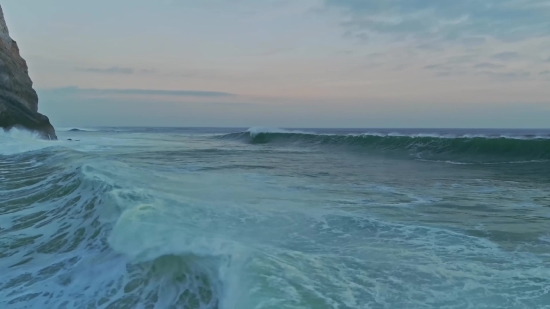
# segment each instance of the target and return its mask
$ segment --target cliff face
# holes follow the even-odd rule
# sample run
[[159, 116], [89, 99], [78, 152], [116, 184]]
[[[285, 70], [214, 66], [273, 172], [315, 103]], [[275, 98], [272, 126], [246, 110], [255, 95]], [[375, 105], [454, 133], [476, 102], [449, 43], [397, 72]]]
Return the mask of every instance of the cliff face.
[[2, 8], [0, 6], [0, 128], [7, 130], [14, 128], [22, 128], [39, 133], [43, 138], [50, 139], [56, 139], [55, 131], [48, 118], [38, 112], [38, 97], [35, 91], [32, 87], [32, 82], [28, 74], [28, 68], [25, 60], [20, 56], [19, 49], [16, 42], [11, 39], [3, 14]]

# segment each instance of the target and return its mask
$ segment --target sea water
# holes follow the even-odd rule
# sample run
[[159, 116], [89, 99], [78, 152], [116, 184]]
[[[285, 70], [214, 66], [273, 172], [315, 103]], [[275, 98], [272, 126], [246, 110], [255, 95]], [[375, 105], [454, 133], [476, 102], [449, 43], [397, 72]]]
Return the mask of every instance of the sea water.
[[276, 308], [438, 308], [550, 308], [550, 130], [471, 130], [307, 129], [285, 130], [270, 128], [97, 128], [59, 130], [59, 141], [42, 141], [23, 131], [0, 134], [0, 308], [217, 308], [221, 309]]

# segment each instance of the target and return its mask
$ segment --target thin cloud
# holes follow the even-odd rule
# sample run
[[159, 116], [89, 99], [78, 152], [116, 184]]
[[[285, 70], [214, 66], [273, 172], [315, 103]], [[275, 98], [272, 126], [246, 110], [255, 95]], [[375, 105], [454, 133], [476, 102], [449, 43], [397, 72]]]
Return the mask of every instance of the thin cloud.
[[463, 76], [467, 74], [465, 71], [459, 70], [446, 70], [438, 72], [434, 75], [437, 77], [441, 77], [458, 76]]
[[495, 79], [504, 80], [513, 80], [529, 78], [531, 75], [531, 73], [523, 71], [511, 72], [500, 72], [488, 71], [484, 71], [479, 73], [480, 75], [484, 75]]
[[456, 66], [448, 64], [450, 63], [448, 62], [449, 63], [444, 63], [428, 65], [424, 66], [424, 69], [429, 70], [439, 70], [450, 71], [454, 71], [456, 68]]
[[79, 68], [75, 69], [75, 71], [84, 72], [94, 73], [107, 74], [124, 74], [128, 75], [140, 73], [138, 74], [152, 74], [156, 73], [156, 69], [144, 69], [138, 70], [133, 68], [114, 66], [113, 67], [105, 68]]
[[383, 57], [384, 55], [384, 53], [376, 52], [377, 53], [372, 53], [368, 55], [366, 55], [370, 58], [376, 58]]
[[439, 72], [435, 75], [438, 77], [447, 77], [452, 75], [452, 72], [445, 71], [443, 72]]
[[416, 46], [417, 49], [431, 51], [443, 51], [443, 48], [440, 46], [436, 44], [432, 43], [424, 43]]
[[399, 38], [406, 36], [412, 36], [416, 38], [429, 37], [444, 41], [455, 41], [470, 44], [483, 44], [483, 37], [491, 37], [501, 40], [519, 40], [550, 35], [550, 20], [545, 0], [486, 0], [481, 3], [477, 1], [424, 1], [402, 0], [370, 1], [346, 0], [324, 0], [325, 7], [340, 9], [349, 19], [342, 25], [350, 31], [366, 31], [380, 34], [393, 35]]
[[120, 95], [143, 96], [161, 96], [184, 97], [234, 97], [238, 95], [225, 92], [190, 90], [171, 90], [149, 89], [102, 89], [90, 88], [68, 87], [61, 87], [63, 88], [44, 89], [42, 91], [64, 95], [62, 94], [71, 95]]
[[472, 62], [474, 61], [476, 57], [472, 55], [457, 55], [459, 56], [455, 56], [448, 58], [448, 63], [457, 64], [467, 63]]
[[335, 54], [338, 55], [351, 55], [355, 52], [351, 50], [339, 50], [341, 51], [336, 51]]
[[471, 47], [479, 46], [485, 44], [487, 41], [487, 39], [483, 37], [469, 37], [462, 39], [462, 43], [466, 46]]
[[350, 31], [346, 31], [342, 36], [345, 38], [352, 38], [357, 40], [363, 43], [365, 43], [369, 41], [369, 36], [367, 33], [363, 32]]
[[80, 68], [76, 69], [76, 71], [87, 72], [95, 73], [112, 74], [134, 74], [135, 70], [133, 68], [129, 68], [114, 66], [115, 67], [105, 68]]
[[431, 70], [440, 68], [445, 65], [441, 64], [434, 64], [432, 65], [428, 65], [424, 66], [424, 69]]
[[502, 61], [510, 61], [519, 59], [520, 57], [519, 53], [515, 52], [500, 52], [502, 53], [498, 53], [491, 56], [492, 59]]
[[475, 65], [474, 64], [474, 68], [479, 69], [491, 69], [502, 68], [506, 66], [501, 64], [497, 64], [486, 62], [482, 63], [479, 63]]
[[278, 55], [283, 53], [288, 52], [292, 50], [291, 48], [272, 48], [261, 52], [250, 55], [250, 56], [261, 57]]
[[396, 65], [393, 69], [395, 71], [401, 71], [407, 68], [409, 66], [405, 64], [398, 64], [400, 65]]

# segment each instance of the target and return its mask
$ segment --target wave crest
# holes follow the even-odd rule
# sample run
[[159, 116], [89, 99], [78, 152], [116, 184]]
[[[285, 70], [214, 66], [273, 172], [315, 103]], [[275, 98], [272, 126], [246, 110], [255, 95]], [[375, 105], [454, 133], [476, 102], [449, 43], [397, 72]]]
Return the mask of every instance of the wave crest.
[[522, 162], [545, 161], [550, 160], [550, 139], [539, 137], [522, 138], [501, 136], [493, 137], [479, 135], [473, 136], [443, 136], [428, 134], [416, 134], [412, 135], [368, 133], [360, 134], [319, 134], [295, 131], [275, 130], [264, 130], [250, 129], [245, 132], [233, 133], [222, 136], [222, 138], [239, 140], [252, 144], [296, 145], [306, 147], [323, 146], [346, 149], [353, 151], [365, 151], [375, 153], [382, 153], [405, 154], [419, 159], [450, 160], [461, 162], [485, 163], [496, 162]]

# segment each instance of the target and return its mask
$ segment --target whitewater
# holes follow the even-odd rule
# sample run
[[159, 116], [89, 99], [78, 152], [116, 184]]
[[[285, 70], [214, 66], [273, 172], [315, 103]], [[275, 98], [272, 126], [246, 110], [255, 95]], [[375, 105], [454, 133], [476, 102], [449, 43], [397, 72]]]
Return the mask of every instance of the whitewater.
[[375, 308], [435, 308], [439, 309], [504, 308], [550, 308], [550, 130], [334, 129], [222, 128], [68, 128], [58, 131], [59, 141], [42, 141], [26, 131], [0, 132], [0, 308], [192, 308], [196, 309]]

